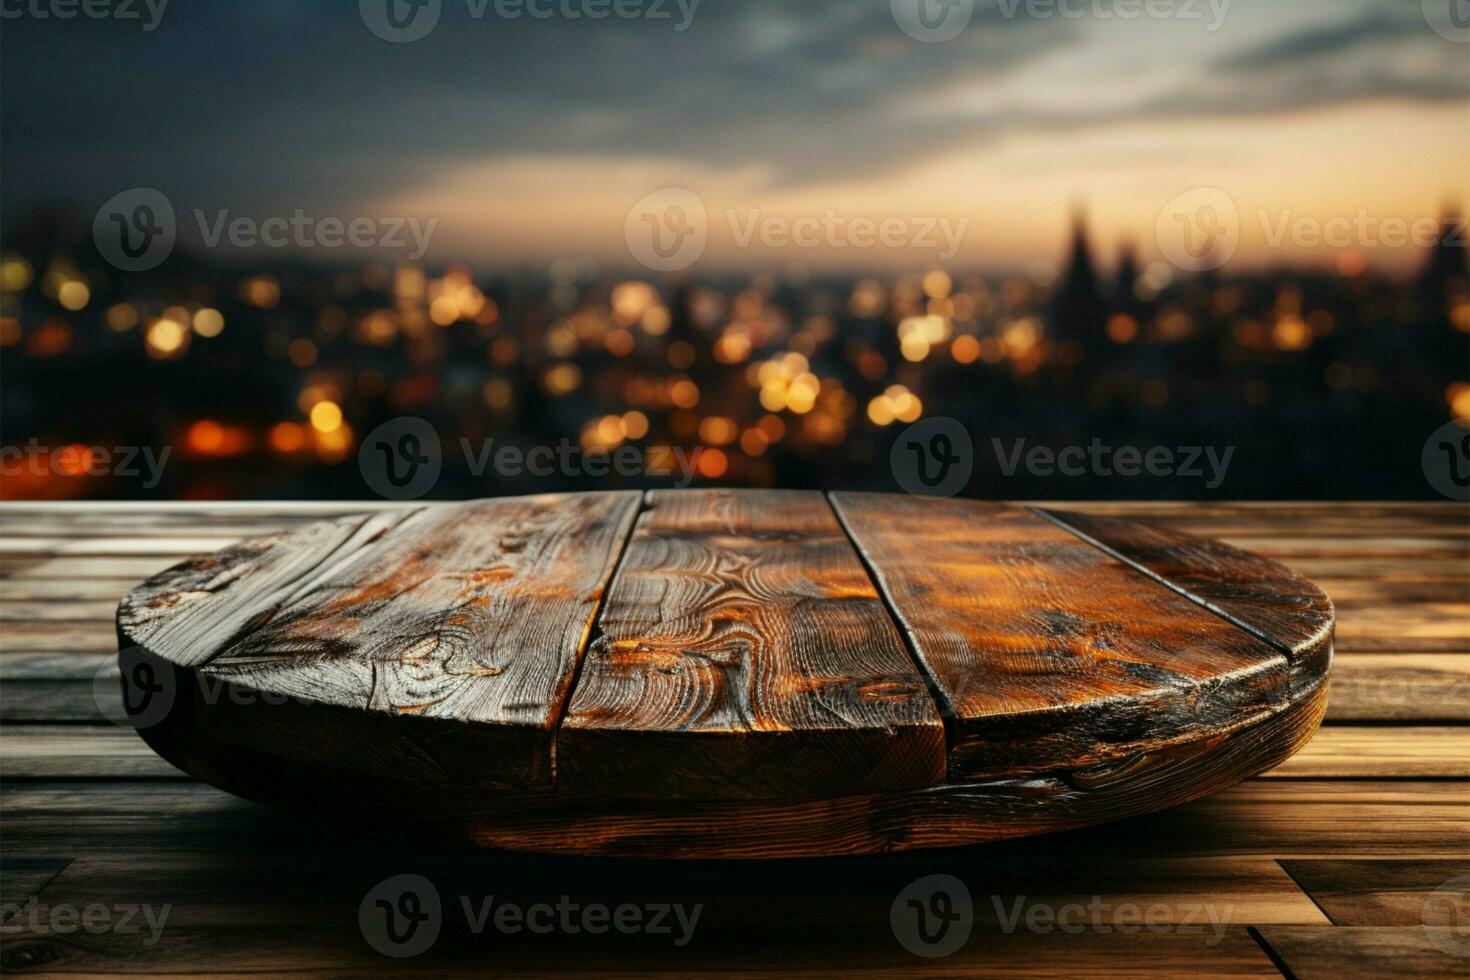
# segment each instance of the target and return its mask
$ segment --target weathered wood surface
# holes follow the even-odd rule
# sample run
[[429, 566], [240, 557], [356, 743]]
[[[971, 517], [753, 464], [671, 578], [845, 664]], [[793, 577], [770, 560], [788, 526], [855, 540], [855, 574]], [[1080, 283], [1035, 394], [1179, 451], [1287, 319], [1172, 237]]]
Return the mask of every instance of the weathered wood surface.
[[436, 839], [467, 840], [482, 846], [537, 853], [617, 857], [774, 859], [827, 855], [885, 853], [1034, 835], [1109, 822], [1186, 803], [1237, 784], [1244, 776], [1277, 766], [1311, 738], [1325, 708], [1325, 688], [1319, 688], [1241, 733], [1227, 733], [1169, 745], [1122, 762], [1075, 768], [1044, 777], [944, 783], [912, 790], [835, 795], [819, 799], [645, 799], [553, 791], [511, 794], [424, 782], [351, 779], [298, 762], [233, 747], [211, 756], [207, 735], [198, 736], [214, 769], [207, 774], [213, 783], [248, 799], [303, 804], [400, 831], [417, 826]]
[[1310, 686], [1325, 673], [1332, 658], [1334, 617], [1333, 603], [1320, 588], [1277, 563], [1219, 542], [1137, 522], [1054, 509], [1039, 509], [1041, 513], [1159, 582], [1239, 625], [1287, 655], [1294, 682]]
[[[1465, 636], [1470, 636], [1470, 525], [1462, 504], [1154, 503], [1064, 505], [1062, 509], [1129, 518], [1213, 538], [1283, 562], [1312, 579], [1337, 601], [1339, 644], [1326, 727], [1303, 751], [1320, 766], [1312, 777], [1253, 779], [1183, 806], [1094, 829], [959, 848], [791, 864], [559, 859], [479, 850], [427, 853], [422, 838], [366, 828], [361, 821], [260, 807], [188, 779], [113, 774], [91, 678], [117, 651], [112, 627], [72, 599], [118, 600], [140, 580], [190, 556], [188, 549], [139, 557], [6, 553], [0, 561], [0, 609], [17, 611], [0, 623], [0, 747], [25, 758], [31, 727], [51, 746], [57, 725], [81, 721], [62, 751], [42, 751], [47, 773], [19, 779], [0, 761], [0, 900], [62, 903], [173, 902], [173, 917], [156, 945], [138, 935], [41, 932], [3, 912], [19, 928], [0, 937], [0, 970], [8, 974], [307, 973], [483, 972], [489, 959], [505, 975], [678, 972], [685, 976], [777, 971], [838, 977], [864, 970], [932, 976], [1263, 975], [1329, 976], [1466, 975], [1414, 920], [1439, 868], [1470, 869], [1470, 796], [1458, 751], [1433, 766], [1429, 727], [1457, 726], [1470, 740]], [[0, 506], [0, 532], [13, 538], [243, 538], [370, 510], [361, 504], [89, 504]], [[708, 902], [694, 942], [675, 950], [665, 937], [472, 934], [458, 911], [457, 897], [489, 892], [519, 900]], [[414, 960], [390, 960], [370, 950], [356, 927], [358, 902], [373, 883], [408, 870], [437, 882], [449, 917], [434, 949]], [[972, 891], [978, 923], [968, 943], [951, 957], [921, 960], [897, 944], [887, 907], [910, 881], [933, 872], [959, 876]], [[1120, 930], [1110, 915], [1072, 931], [995, 928], [987, 921], [1023, 895], [1029, 904], [1055, 910], [1067, 897], [1130, 917], [1154, 911], [1162, 925]], [[1345, 754], [1317, 750], [1368, 725], [1383, 738], [1369, 767]], [[84, 646], [41, 628], [85, 621]], [[12, 625], [46, 641], [42, 648], [8, 642]], [[1398, 757], [1425, 776], [1383, 778]], [[1322, 925], [1307, 892], [1339, 926]], [[1116, 861], [1119, 875], [1095, 873], [1101, 861]], [[95, 734], [100, 744], [90, 759], [82, 745]], [[1227, 923], [1217, 940], [1209, 914]], [[1331, 867], [1309, 875], [1302, 862]], [[1284, 863], [1295, 882], [1271, 871]], [[45, 605], [45, 619], [24, 612]]]
[[822, 495], [803, 491], [707, 491], [651, 493], [608, 597], [558, 738], [559, 784], [568, 791], [628, 797], [769, 798], [828, 796], [927, 786], [943, 780], [945, 766], [944, 732], [938, 713], [862, 565]]
[[[637, 493], [512, 498], [371, 515], [348, 539], [324, 554], [310, 536], [307, 560], [276, 557], [292, 540], [280, 540], [264, 552], [227, 553], [223, 572], [204, 561], [162, 574], [125, 602], [118, 617], [121, 640], [193, 673], [178, 678], [179, 717], [143, 730], [169, 760], [190, 769], [189, 731], [208, 732], [216, 740], [359, 772], [475, 785], [538, 786], [552, 783], [552, 735], [603, 592], [636, 511]], [[231, 586], [251, 579], [262, 560], [271, 588], [251, 587], [250, 596], [264, 595], [264, 603], [245, 613]], [[175, 595], [196, 641], [186, 650], [169, 611]], [[294, 535], [315, 535], [312, 526]]]
[[[121, 642], [142, 647], [141, 663], [123, 663], [123, 680], [139, 698], [179, 670], [175, 711], [143, 734], [173, 765], [231, 786], [231, 746], [317, 769], [324, 782], [352, 773], [404, 784], [560, 788], [564, 794], [655, 800], [823, 798], [1135, 765], [1150, 753], [1260, 736], [1270, 719], [1318, 691], [1330, 656], [1311, 656], [1288, 683], [1293, 637], [1272, 641], [1110, 554], [1087, 537], [1016, 506], [891, 496], [715, 490], [648, 494], [629, 541], [632, 494], [512, 499], [341, 518], [178, 566], [150, 580], [119, 609]], [[1178, 538], [1181, 569], [1193, 553], [1219, 566], [1217, 554]], [[1315, 589], [1270, 565], [1264, 570], [1281, 588]], [[889, 616], [886, 601], [909, 637], [915, 661]], [[1241, 580], [1244, 555], [1222, 573]], [[582, 655], [599, 604], [595, 641]], [[622, 553], [608, 602], [602, 593]], [[1318, 626], [1330, 651], [1330, 619]]]
[[1285, 657], [1276, 649], [1040, 517], [1015, 507], [971, 501], [838, 493], [833, 501], [944, 701], [951, 722], [950, 781], [1094, 764], [1252, 724], [1289, 700]]

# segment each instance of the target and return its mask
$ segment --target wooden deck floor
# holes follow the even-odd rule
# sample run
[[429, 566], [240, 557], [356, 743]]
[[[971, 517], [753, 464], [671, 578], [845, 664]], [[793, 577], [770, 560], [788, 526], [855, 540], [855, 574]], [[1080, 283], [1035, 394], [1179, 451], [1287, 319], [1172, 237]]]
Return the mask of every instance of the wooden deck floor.
[[[739, 864], [555, 859], [467, 852], [430, 840], [373, 833], [245, 803], [184, 776], [154, 756], [133, 732], [107, 723], [93, 695], [94, 677], [114, 657], [114, 605], [136, 582], [186, 556], [256, 534], [368, 507], [326, 504], [7, 506], [0, 509], [0, 963], [6, 973], [149, 973], [465, 971], [510, 974], [656, 971], [846, 975], [859, 970], [936, 975], [1289, 975], [1308, 977], [1470, 974], [1470, 894], [1470, 520], [1455, 504], [1146, 504], [1074, 505], [1073, 509], [1153, 520], [1277, 558], [1318, 582], [1338, 604], [1337, 656], [1328, 718], [1319, 736], [1284, 766], [1215, 797], [1164, 813], [1072, 834], [961, 849], [857, 859]], [[433, 881], [443, 905], [443, 930], [431, 950], [411, 962], [384, 958], [366, 943], [358, 921], [365, 894], [386, 877], [409, 872]], [[679, 933], [476, 931], [485, 907], [703, 905], [692, 940], [678, 945]], [[963, 880], [973, 900], [974, 930], [960, 951], [941, 959], [920, 959], [894, 938], [889, 909], [908, 883], [934, 873]]]

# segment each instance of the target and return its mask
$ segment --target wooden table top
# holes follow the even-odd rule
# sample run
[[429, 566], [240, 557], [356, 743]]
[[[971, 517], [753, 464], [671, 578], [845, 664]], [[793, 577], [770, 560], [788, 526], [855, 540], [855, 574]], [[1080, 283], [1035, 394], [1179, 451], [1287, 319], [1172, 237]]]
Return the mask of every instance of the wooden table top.
[[[360, 927], [360, 905], [378, 882], [407, 871], [433, 880], [446, 907], [440, 938], [413, 968], [518, 971], [642, 970], [851, 972], [860, 968], [954, 974], [1195, 973], [1318, 976], [1453, 974], [1462, 938], [1443, 923], [1465, 920], [1470, 848], [1470, 535], [1463, 507], [1451, 504], [1149, 504], [1066, 505], [1070, 512], [1150, 521], [1275, 558], [1320, 584], [1337, 602], [1337, 654], [1325, 727], [1301, 752], [1263, 776], [1183, 807], [1094, 829], [955, 849], [846, 859], [737, 863], [553, 858], [470, 851], [444, 841], [387, 839], [354, 826], [249, 804], [187, 777], [157, 757], [132, 731], [108, 723], [94, 694], [94, 679], [116, 655], [113, 609], [135, 583], [201, 551], [374, 508], [356, 504], [7, 505], [0, 508], [0, 896], [4, 901], [3, 965], [7, 972], [194, 972], [391, 970], [402, 963], [375, 954]], [[661, 935], [476, 934], [472, 903], [487, 895], [517, 903], [699, 903], [704, 909], [692, 942], [678, 947]], [[941, 959], [920, 959], [895, 937], [896, 898], [915, 881], [937, 873], [963, 880], [973, 900], [973, 934], [958, 952]], [[156, 943], [148, 930], [68, 928], [67, 909], [120, 909], [136, 903], [170, 912]]]

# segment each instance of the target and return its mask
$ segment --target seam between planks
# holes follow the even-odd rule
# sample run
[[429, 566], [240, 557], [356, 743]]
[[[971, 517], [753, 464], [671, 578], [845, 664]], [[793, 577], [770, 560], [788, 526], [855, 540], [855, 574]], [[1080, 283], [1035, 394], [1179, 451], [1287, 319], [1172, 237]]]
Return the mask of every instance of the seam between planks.
[[1277, 951], [1269, 943], [1256, 926], [1247, 926], [1247, 932], [1268, 958], [1273, 966], [1279, 971], [1285, 980], [1298, 980], [1296, 975]]
[[571, 678], [559, 703], [551, 726], [550, 750], [551, 784], [554, 789], [557, 784], [557, 768], [560, 737], [567, 712], [581, 679], [588, 651], [602, 633], [602, 618], [609, 599], [623, 572], [628, 549], [637, 532], [639, 520], [650, 510], [651, 491], [643, 490], [639, 492], [639, 499], [618, 546], [611, 573], [607, 578], [593, 613], [589, 618], [577, 650]]
[[949, 754], [955, 743], [953, 728], [957, 717], [953, 704], [944, 693], [937, 680], [919, 652], [916, 640], [905, 626], [890, 596], [882, 575], [872, 564], [856, 540], [840, 509], [834, 503], [831, 493], [823, 491], [822, 496], [878, 595], [884, 609], [917, 673], [923, 680], [944, 730], [946, 775], [949, 767]]
[[[249, 628], [252, 632], [276, 618], [282, 609], [319, 589], [321, 584], [310, 585], [303, 592], [297, 588], [310, 576], [319, 576], [323, 569], [331, 568], [343, 561], [364, 553], [406, 522], [427, 510], [425, 505], [406, 509], [398, 520], [390, 524], [346, 554], [341, 553], [373, 517], [374, 513], [364, 513], [350, 535], [329, 551], [317, 562], [297, 576], [282, 585], [281, 591], [288, 594], [271, 609], [269, 618], [261, 622], [252, 623]], [[191, 669], [201, 671], [240, 643], [242, 638], [239, 634], [226, 638], [205, 658]], [[275, 533], [284, 534], [294, 529], [288, 529]]]
[[1295, 659], [1295, 653], [1291, 646], [1283, 643], [1232, 615], [1216, 605], [1194, 594], [1068, 523], [1043, 508], [1027, 505], [1025, 509], [1033, 514], [1042, 518], [1084, 542], [1095, 547], [1114, 559], [1255, 637], [1285, 656], [1289, 662]]

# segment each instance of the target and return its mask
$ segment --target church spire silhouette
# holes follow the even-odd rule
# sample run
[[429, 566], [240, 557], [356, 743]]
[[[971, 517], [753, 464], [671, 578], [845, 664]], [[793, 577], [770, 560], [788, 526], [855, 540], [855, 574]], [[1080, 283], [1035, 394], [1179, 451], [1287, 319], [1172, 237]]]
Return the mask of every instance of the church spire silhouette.
[[1435, 243], [1431, 246], [1419, 280], [1419, 295], [1431, 315], [1437, 318], [1447, 315], [1446, 304], [1451, 296], [1464, 289], [1466, 281], [1470, 279], [1470, 251], [1467, 247], [1467, 235], [1470, 231], [1457, 204], [1448, 202], [1442, 212], [1440, 233]]
[[1103, 348], [1106, 307], [1100, 291], [1096, 268], [1093, 261], [1084, 207], [1079, 203], [1072, 208], [1071, 237], [1066, 265], [1058, 279], [1051, 303], [1050, 317], [1053, 333], [1059, 342], [1076, 341], [1089, 355]]

